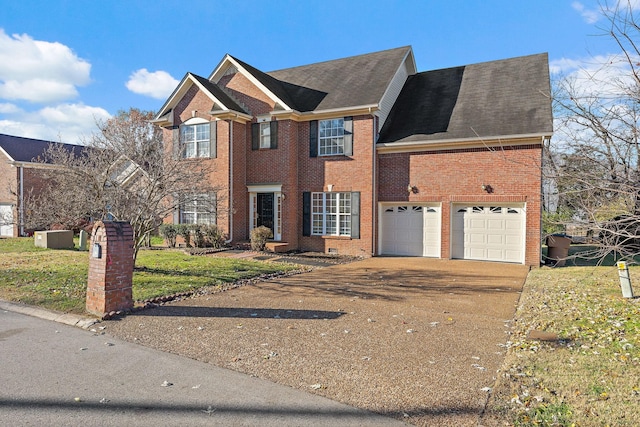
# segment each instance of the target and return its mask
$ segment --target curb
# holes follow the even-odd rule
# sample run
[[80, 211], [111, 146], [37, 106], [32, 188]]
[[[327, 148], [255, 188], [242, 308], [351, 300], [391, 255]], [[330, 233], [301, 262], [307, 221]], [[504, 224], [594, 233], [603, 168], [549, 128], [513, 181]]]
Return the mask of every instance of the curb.
[[0, 309], [10, 311], [64, 324], [81, 328], [86, 330], [95, 324], [101, 321], [97, 319], [68, 313], [62, 313], [50, 310], [2, 300], [0, 300]]

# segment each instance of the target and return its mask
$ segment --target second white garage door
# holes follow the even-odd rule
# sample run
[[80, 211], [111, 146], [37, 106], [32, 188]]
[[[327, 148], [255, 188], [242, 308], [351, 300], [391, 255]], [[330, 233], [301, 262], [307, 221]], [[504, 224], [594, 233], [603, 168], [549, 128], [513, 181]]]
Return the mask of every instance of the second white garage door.
[[525, 250], [525, 210], [523, 206], [454, 206], [452, 229], [452, 257], [464, 259], [523, 263]]
[[441, 210], [439, 206], [414, 205], [401, 204], [403, 205], [383, 205], [381, 211], [381, 223], [380, 254], [385, 255], [394, 255], [440, 257], [440, 250]]

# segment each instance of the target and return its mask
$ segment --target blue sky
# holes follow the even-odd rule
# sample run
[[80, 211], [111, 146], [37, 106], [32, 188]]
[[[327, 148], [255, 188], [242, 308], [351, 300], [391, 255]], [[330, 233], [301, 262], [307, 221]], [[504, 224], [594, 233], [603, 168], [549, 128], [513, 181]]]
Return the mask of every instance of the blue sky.
[[548, 51], [552, 70], [569, 73], [578, 67], [617, 52], [615, 46], [603, 33], [598, 0], [560, 0], [412, 0], [403, 1], [357, 0], [276, 0], [265, 2], [244, 0], [222, 1], [217, 0], [165, 1], [0, 0], [0, 133], [74, 143], [95, 130], [95, 122], [130, 107], [157, 111], [187, 71], [207, 77], [227, 52], [263, 71], [269, 71], [408, 45], [412, 46], [419, 71], [424, 71]]

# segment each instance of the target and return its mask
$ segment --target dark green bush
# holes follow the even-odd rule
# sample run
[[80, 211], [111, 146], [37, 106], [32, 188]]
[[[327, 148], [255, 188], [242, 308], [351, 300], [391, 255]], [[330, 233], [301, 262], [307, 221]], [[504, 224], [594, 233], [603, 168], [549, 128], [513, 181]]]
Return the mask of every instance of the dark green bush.
[[175, 224], [177, 235], [182, 237], [184, 239], [186, 247], [192, 247], [191, 242], [191, 231], [190, 224]]
[[204, 233], [207, 243], [209, 246], [217, 249], [222, 247], [224, 243], [225, 237], [221, 229], [216, 225], [202, 226], [202, 232]]
[[165, 239], [169, 247], [176, 247], [176, 238], [178, 235], [176, 225], [172, 224], [162, 224], [159, 228], [159, 232], [161, 236]]
[[203, 231], [204, 228], [207, 227], [199, 224], [193, 224], [189, 226], [193, 241], [193, 246], [197, 248], [202, 248], [207, 247], [207, 242], [205, 233]]

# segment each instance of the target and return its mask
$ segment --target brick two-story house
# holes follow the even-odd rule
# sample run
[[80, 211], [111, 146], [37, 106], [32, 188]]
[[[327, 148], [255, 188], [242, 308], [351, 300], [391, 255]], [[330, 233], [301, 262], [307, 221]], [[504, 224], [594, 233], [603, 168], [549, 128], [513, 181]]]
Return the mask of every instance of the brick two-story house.
[[[231, 242], [248, 241], [250, 230], [263, 224], [273, 230], [277, 249], [318, 251], [362, 256], [397, 255], [500, 261], [537, 265], [540, 260], [541, 206], [541, 169], [543, 141], [553, 134], [547, 54], [542, 54], [418, 73], [411, 47], [394, 49], [265, 73], [227, 54], [207, 79], [188, 72], [160, 110], [154, 122], [164, 129], [166, 143], [180, 148], [186, 162], [211, 162], [211, 182], [223, 189], [224, 212], [216, 218]], [[173, 218], [181, 222], [207, 222], [214, 217], [198, 210], [197, 203], [188, 203]]]

